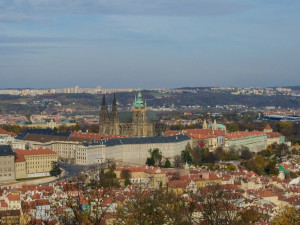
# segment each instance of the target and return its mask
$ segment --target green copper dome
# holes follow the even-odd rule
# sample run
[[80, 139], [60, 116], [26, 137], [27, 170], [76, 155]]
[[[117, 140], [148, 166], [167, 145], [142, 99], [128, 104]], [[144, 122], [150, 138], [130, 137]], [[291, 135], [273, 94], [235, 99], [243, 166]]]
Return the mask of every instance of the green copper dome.
[[142, 99], [141, 89], [140, 88], [138, 94], [137, 98], [135, 95], [135, 101], [134, 99], [133, 107], [139, 108], [143, 108], [146, 107], [146, 103], [144, 103], [144, 101]]
[[[226, 129], [226, 127], [222, 124], [217, 124], [219, 130], [220, 129]], [[213, 124], [214, 123], [210, 123], [208, 126], [208, 128], [212, 128]]]

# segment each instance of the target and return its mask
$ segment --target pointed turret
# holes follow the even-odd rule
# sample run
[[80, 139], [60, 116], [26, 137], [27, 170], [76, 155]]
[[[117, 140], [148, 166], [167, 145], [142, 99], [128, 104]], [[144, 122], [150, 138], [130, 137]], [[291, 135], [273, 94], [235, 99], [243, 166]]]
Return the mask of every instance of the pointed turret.
[[269, 124], [268, 123], [264, 129], [264, 133], [268, 133], [273, 132], [273, 130]]
[[100, 121], [109, 121], [109, 117], [108, 108], [106, 104], [105, 94], [103, 94], [102, 105], [101, 104], [100, 115]]
[[212, 126], [212, 130], [218, 130], [218, 125], [216, 121], [216, 119], [214, 119], [214, 122]]
[[117, 102], [115, 92], [114, 95], [113, 102], [112, 106], [111, 119], [114, 123], [114, 121], [119, 121], [119, 117], [118, 113]]

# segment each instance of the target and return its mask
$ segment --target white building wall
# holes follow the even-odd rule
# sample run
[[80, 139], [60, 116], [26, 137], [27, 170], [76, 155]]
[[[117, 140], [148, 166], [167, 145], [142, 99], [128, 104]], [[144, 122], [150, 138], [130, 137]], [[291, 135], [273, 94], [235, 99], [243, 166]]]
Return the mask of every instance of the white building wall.
[[[131, 163], [143, 165], [145, 164], [146, 160], [150, 155], [149, 153], [149, 149], [153, 149], [158, 148], [162, 153], [163, 157], [173, 159], [175, 155], [180, 155], [182, 150], [184, 150], [189, 141], [191, 145], [192, 140], [185, 141], [168, 143], [157, 143], [135, 144], [128, 144], [105, 147], [100, 145], [96, 146], [92, 146], [86, 147], [82, 146], [78, 147], [76, 153], [79, 156], [76, 156], [76, 164], [87, 165], [95, 163], [97, 158], [100, 159], [102, 157], [103, 161], [107, 159], [126, 162]], [[86, 155], [86, 161], [84, 161], [85, 153]]]
[[79, 165], [91, 165], [97, 163], [101, 163], [105, 161], [106, 157], [105, 153], [106, 147], [107, 146], [101, 145], [95, 145], [91, 146], [77, 146], [75, 150], [75, 163]]
[[243, 146], [248, 147], [250, 151], [255, 152], [257, 152], [266, 149], [267, 145], [267, 136], [265, 135], [254, 135], [256, 136], [251, 136], [234, 139], [230, 139], [225, 141], [225, 147], [227, 148], [234, 147], [238, 149], [239, 149]]

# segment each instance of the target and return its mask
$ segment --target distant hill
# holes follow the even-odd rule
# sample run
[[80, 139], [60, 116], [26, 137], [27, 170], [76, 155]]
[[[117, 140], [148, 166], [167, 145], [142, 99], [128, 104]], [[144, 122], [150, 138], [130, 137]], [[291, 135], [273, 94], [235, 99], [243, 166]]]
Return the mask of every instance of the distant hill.
[[300, 86], [286, 86], [286, 88], [291, 88], [293, 90], [300, 90]]

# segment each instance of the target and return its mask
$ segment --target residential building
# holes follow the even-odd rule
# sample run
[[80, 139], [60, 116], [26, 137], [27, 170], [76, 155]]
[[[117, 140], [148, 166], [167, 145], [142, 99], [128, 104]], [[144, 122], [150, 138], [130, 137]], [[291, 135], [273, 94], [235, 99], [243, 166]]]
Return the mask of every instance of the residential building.
[[20, 210], [21, 208], [21, 203], [20, 194], [17, 192], [11, 192], [13, 193], [8, 193], [8, 194], [3, 196], [3, 198], [8, 205], [8, 210]]
[[262, 132], [258, 131], [246, 132], [240, 131], [238, 132], [227, 133], [225, 136], [225, 148], [230, 149], [230, 148], [234, 148], [237, 150], [241, 149], [243, 146], [249, 148], [250, 151], [254, 152], [258, 152], [267, 148], [267, 135]]
[[222, 129], [212, 130], [214, 129], [185, 129], [187, 130], [179, 131], [167, 131], [164, 136], [171, 136], [179, 134], [183, 134], [188, 136], [193, 139], [192, 140], [192, 147], [198, 147], [196, 146], [206, 147], [212, 150], [216, 149], [216, 148], [224, 145], [226, 131]]
[[21, 214], [20, 210], [7, 210], [3, 211], [0, 211], [0, 216], [1, 224], [6, 225], [11, 225], [20, 224], [20, 218]]
[[285, 140], [285, 136], [281, 134], [278, 132], [273, 132], [273, 130], [269, 124], [268, 123], [264, 129], [264, 132], [267, 136], [267, 145], [270, 145], [274, 143], [281, 144], [285, 143], [286, 142]]
[[12, 149], [10, 145], [0, 145], [0, 182], [6, 181], [10, 181], [15, 180], [15, 154]]
[[16, 179], [26, 178], [27, 176], [26, 163], [25, 158], [23, 154], [16, 154], [15, 161], [15, 173]]
[[161, 186], [166, 186], [167, 181], [166, 177], [166, 173], [161, 168], [151, 167], [153, 166], [143, 165], [145, 166], [137, 167], [128, 167], [116, 168], [115, 172], [117, 177], [117, 178], [122, 179], [122, 171], [126, 170], [130, 171], [130, 180], [132, 184], [138, 187], [145, 188], [147, 187], [152, 188], [158, 188]]

